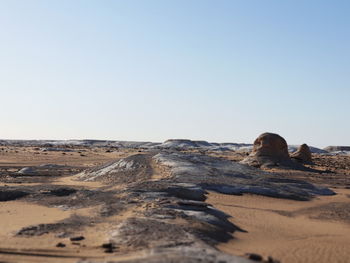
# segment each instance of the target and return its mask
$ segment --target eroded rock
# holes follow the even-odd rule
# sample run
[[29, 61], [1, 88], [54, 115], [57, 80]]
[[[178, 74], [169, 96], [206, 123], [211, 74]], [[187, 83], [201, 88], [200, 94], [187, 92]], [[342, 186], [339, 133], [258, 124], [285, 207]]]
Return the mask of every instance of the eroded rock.
[[292, 158], [298, 161], [298, 162], [305, 163], [312, 163], [312, 157], [311, 152], [307, 144], [302, 144], [298, 149], [297, 151], [291, 154], [291, 158]]
[[144, 154], [136, 154], [107, 164], [90, 169], [84, 171], [76, 175], [77, 179], [85, 181], [100, 181], [112, 183], [128, 183], [140, 181], [144, 181], [150, 178], [152, 174], [152, 169], [149, 163], [149, 156]]
[[270, 133], [262, 133], [254, 142], [253, 150], [250, 155], [242, 161], [242, 163], [257, 167], [265, 166], [269, 167], [274, 166], [290, 166], [293, 164], [290, 158], [288, 151], [288, 146], [286, 140], [278, 134]]
[[309, 200], [316, 195], [332, 195], [336, 193], [327, 188], [319, 187], [301, 180], [294, 180], [279, 178], [274, 174], [269, 173], [256, 168], [235, 162], [199, 154], [179, 153], [168, 153], [162, 152], [152, 157], [156, 162], [169, 168], [173, 177], [173, 180], [180, 183], [190, 183], [199, 186], [203, 189], [211, 190], [226, 194], [232, 194], [239, 195], [245, 193], [249, 193], [268, 196], [272, 197], [283, 198], [298, 200]]

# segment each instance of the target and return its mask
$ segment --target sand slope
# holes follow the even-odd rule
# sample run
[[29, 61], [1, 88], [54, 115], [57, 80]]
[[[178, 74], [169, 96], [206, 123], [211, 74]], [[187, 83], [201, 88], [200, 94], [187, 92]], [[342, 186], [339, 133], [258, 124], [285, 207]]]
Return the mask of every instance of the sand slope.
[[[280, 260], [284, 263], [301, 262], [316, 262], [320, 263], [325, 262], [350, 262], [350, 230], [349, 217], [345, 217], [341, 212], [345, 212], [349, 210], [350, 200], [348, 196], [350, 190], [337, 190], [338, 194], [337, 196], [320, 197], [310, 202], [304, 202], [271, 198], [253, 195], [235, 196], [231, 196], [214, 193], [210, 193], [207, 201], [221, 210], [233, 216], [232, 221], [239, 226], [249, 232], [247, 233], [236, 233], [235, 238], [227, 243], [221, 244], [217, 247], [225, 252], [237, 255], [242, 255], [246, 253], [256, 253], [266, 256], [271, 256]], [[339, 212], [336, 207], [332, 212], [329, 208], [335, 203], [344, 205]], [[331, 213], [333, 216], [328, 218], [324, 216], [324, 206], [327, 206], [327, 213]]]

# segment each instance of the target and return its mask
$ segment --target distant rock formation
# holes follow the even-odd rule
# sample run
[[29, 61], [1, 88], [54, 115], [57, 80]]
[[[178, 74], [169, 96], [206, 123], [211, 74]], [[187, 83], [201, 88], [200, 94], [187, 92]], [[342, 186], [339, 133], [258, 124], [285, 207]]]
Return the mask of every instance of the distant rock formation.
[[[321, 154], [325, 154], [329, 153], [329, 152], [323, 149], [322, 149], [308, 145], [309, 149], [311, 153]], [[300, 145], [288, 145], [288, 149], [290, 154], [295, 152], [299, 149]]]
[[205, 141], [194, 141], [186, 139], [168, 139], [170, 140], [166, 140], [161, 146], [164, 148], [195, 148], [203, 146], [206, 147], [212, 146], [207, 142]]
[[264, 167], [277, 166], [289, 166], [293, 164], [288, 152], [288, 146], [286, 140], [278, 134], [270, 133], [262, 133], [254, 142], [253, 150], [250, 155], [242, 161], [242, 163], [257, 167], [266, 166]]
[[312, 163], [312, 157], [310, 149], [307, 144], [302, 144], [298, 149], [297, 151], [291, 154], [291, 158], [297, 160], [298, 162], [305, 163]]
[[350, 146], [329, 146], [323, 149], [326, 151], [331, 152], [335, 152], [350, 151]]

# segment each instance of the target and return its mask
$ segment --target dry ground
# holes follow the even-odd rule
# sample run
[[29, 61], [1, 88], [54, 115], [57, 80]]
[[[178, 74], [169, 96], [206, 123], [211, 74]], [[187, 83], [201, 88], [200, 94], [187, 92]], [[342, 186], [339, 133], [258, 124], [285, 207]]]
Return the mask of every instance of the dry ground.
[[[235, 233], [235, 238], [217, 246], [220, 250], [236, 255], [243, 255], [247, 253], [258, 253], [265, 257], [272, 256], [284, 262], [350, 262], [350, 157], [313, 155], [316, 164], [309, 166], [319, 172], [310, 172], [275, 169], [271, 171], [282, 177], [302, 179], [313, 183], [331, 187], [338, 195], [319, 197], [311, 201], [302, 202], [251, 195], [237, 196], [209, 193], [207, 202], [219, 209], [233, 216], [230, 220], [248, 233]], [[85, 239], [77, 242], [71, 240], [62, 233], [52, 233], [35, 236], [15, 236], [17, 231], [30, 225], [55, 223], [76, 218], [88, 217], [97, 213], [102, 207], [94, 206], [72, 210], [66, 210], [61, 207], [50, 207], [16, 200], [0, 203], [0, 262], [75, 262], [80, 258], [107, 259], [111, 257], [101, 245], [105, 243], [111, 227], [137, 211], [127, 211], [97, 222], [89, 222], [88, 226], [73, 225], [74, 236], [84, 235]], [[24, 180], [12, 176], [19, 168], [44, 164], [56, 164], [72, 166], [72, 172], [78, 171], [137, 153], [137, 150], [115, 150], [109, 151], [105, 148], [74, 148], [73, 152], [42, 151], [34, 147], [10, 147], [2, 146], [0, 150], [0, 186], [37, 185], [43, 182], [54, 185], [77, 186], [92, 190], [104, 186], [99, 182], [79, 182], [72, 180], [68, 174], [57, 177], [48, 177], [43, 181], [35, 177]], [[238, 161], [244, 158], [245, 154], [237, 153], [218, 154], [209, 153], [222, 158]], [[118, 258], [123, 259], [129, 256], [117, 252]], [[56, 247], [60, 243], [66, 247]]]

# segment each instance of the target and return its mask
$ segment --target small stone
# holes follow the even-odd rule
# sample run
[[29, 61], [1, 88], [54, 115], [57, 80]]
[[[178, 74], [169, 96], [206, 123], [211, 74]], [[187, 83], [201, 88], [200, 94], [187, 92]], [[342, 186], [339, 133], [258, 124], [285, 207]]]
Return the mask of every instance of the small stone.
[[278, 260], [273, 259], [270, 255], [268, 258], [268, 261], [266, 262], [271, 263], [280, 263], [280, 261]]
[[103, 245], [102, 243], [102, 248], [105, 248], [104, 252], [107, 253], [113, 253], [115, 248], [116, 248], [113, 243], [104, 243]]
[[253, 253], [248, 253], [246, 254], [248, 258], [249, 259], [255, 261], [262, 261], [263, 259], [263, 257], [261, 255]]
[[63, 243], [60, 242], [56, 244], [56, 247], [65, 247], [67, 246]]
[[80, 241], [85, 239], [85, 237], [81, 236], [77, 236], [75, 237], [71, 237], [70, 240], [73, 241]]
[[102, 243], [102, 248], [112, 248], [113, 246], [113, 244], [111, 243], [104, 243], [103, 245]]

